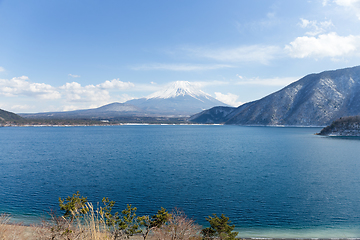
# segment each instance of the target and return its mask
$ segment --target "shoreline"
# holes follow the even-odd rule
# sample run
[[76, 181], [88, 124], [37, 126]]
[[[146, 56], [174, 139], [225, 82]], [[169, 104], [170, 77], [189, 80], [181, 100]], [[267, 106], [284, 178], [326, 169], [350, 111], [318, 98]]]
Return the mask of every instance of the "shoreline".
[[[238, 232], [238, 238], [243, 239], [256, 240], [254, 239], [262, 240], [260, 239], [269, 240], [284, 240], [297, 239], [302, 240], [309, 239], [313, 240], [342, 239], [360, 240], [360, 226], [355, 223], [348, 225], [335, 225], [313, 226], [292, 226], [283, 227], [278, 225], [269, 227], [264, 226], [264, 227], [249, 226], [247, 227], [235, 226], [234, 231]], [[43, 227], [45, 222], [48, 227], [48, 223], [51, 223], [51, 218], [48, 218], [44, 215], [26, 215], [10, 213], [0, 213], [0, 240], [1, 238], [1, 233], [4, 226], [8, 229], [11, 229], [17, 232], [30, 232], [34, 233]], [[203, 228], [208, 226], [200, 225]]]
[[[334, 228], [327, 228], [323, 227], [315, 228], [297, 228], [289, 229], [274, 227], [276, 228], [246, 228], [248, 229], [234, 227], [236, 228], [233, 230], [239, 233], [237, 238], [241, 239], [252, 240], [313, 240], [343, 240], [347, 239], [352, 240], [360, 240], [360, 228], [340, 228], [342, 227]], [[19, 233], [24, 233], [28, 236], [32, 234], [33, 235], [39, 231], [39, 229], [43, 228], [42, 221], [39, 217], [39, 221], [30, 223], [31, 222], [23, 223], [20, 218], [14, 218], [10, 217], [10, 220], [7, 222], [0, 223], [0, 234], [4, 228], [8, 231], [11, 231]], [[131, 239], [142, 239], [142, 237], [136, 238], [140, 236], [136, 236]], [[23, 238], [26, 239], [34, 239], [32, 238]]]
[[[34, 240], [38, 239], [39, 233], [44, 226], [38, 225], [30, 225], [30, 226], [13, 223], [7, 223], [5, 224], [0, 224], [0, 237], [6, 236], [2, 239]], [[237, 237], [237, 239], [248, 240], [360, 240], [360, 237], [252, 237], [242, 236], [241, 233]], [[128, 239], [135, 240], [141, 240], [144, 238], [140, 235], [134, 235]], [[152, 240], [151, 236], [149, 236], [149, 240]]]
[[228, 124], [230, 125], [224, 124], [212, 124], [184, 123], [115, 123], [113, 124], [22, 124], [24, 125], [12, 124], [0, 125], [0, 127], [89, 127], [94, 126], [98, 127], [121, 126], [138, 126], [136, 125], [143, 126], [153, 125], [156, 126], [230, 126], [253, 127], [259, 127], [282, 128], [321, 128], [324, 126], [316, 126], [294, 125], [238, 125]]

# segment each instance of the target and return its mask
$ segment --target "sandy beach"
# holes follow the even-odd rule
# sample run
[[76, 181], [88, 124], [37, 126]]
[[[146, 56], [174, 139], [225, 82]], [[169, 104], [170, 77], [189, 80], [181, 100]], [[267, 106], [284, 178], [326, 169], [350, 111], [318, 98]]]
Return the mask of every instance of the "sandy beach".
[[[0, 239], [3, 240], [30, 240], [49, 239], [44, 237], [42, 233], [43, 229], [42, 227], [34, 225], [35, 226], [25, 226], [17, 224], [0, 224]], [[269, 238], [265, 237], [257, 238], [243, 238], [239, 237], [239, 239], [248, 240], [360, 240], [360, 238], [273, 238], [269, 237]], [[144, 238], [140, 235], [130, 237], [131, 240], [141, 240]], [[148, 238], [150, 240], [155, 240], [155, 238], [150, 235]]]

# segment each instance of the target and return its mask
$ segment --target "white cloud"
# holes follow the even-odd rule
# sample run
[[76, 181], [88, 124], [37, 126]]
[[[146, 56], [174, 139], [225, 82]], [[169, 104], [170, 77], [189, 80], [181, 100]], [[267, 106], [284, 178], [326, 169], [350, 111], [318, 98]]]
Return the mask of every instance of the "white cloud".
[[81, 86], [82, 85], [76, 82], [71, 82], [73, 83], [67, 83], [59, 88], [62, 90], [68, 101], [75, 102], [101, 102], [99, 103], [108, 102], [110, 99], [110, 95], [108, 91], [100, 88], [93, 85]]
[[360, 0], [334, 0], [335, 3], [341, 6], [352, 7], [354, 6], [358, 6], [360, 4]]
[[360, 0], [334, 0], [334, 1], [337, 5], [345, 7], [349, 10], [354, 12], [360, 21]]
[[[77, 82], [69, 82], [60, 87], [56, 87], [43, 83], [32, 83], [26, 75], [21, 77], [17, 77], [10, 80], [4, 79], [0, 79], [0, 96], [9, 97], [25, 97], [25, 101], [32, 101], [31, 99], [59, 100], [57, 104], [62, 104], [66, 107], [56, 108], [63, 110], [71, 110], [83, 108], [87, 108], [90, 106], [99, 106], [116, 101], [122, 100], [126, 101], [132, 97], [117, 94], [118, 91], [133, 88], [136, 86], [130, 82], [123, 82], [118, 79], [108, 80], [102, 83], [95, 85], [89, 85], [83, 86]], [[20, 110], [31, 109], [28, 105], [13, 104], [8, 106], [8, 109]]]
[[96, 85], [96, 87], [106, 89], [128, 89], [136, 86], [133, 83], [129, 82], [123, 82], [118, 79], [114, 79], [110, 81], [108, 80], [100, 84]]
[[242, 62], [258, 62], [263, 64], [267, 64], [278, 55], [281, 53], [281, 49], [276, 46], [252, 45], [250, 46], [243, 46], [235, 48], [219, 49], [205, 49], [201, 48], [195, 49], [184, 49], [194, 56], [202, 58], [208, 58], [213, 59], [219, 61]]
[[127, 95], [120, 95], [116, 94], [117, 91], [122, 90], [130, 89], [135, 87], [134, 83], [128, 82], [123, 82], [118, 79], [114, 79], [110, 81], [106, 80], [105, 82], [95, 85], [90, 85], [82, 86], [80, 83], [76, 82], [67, 83], [60, 87], [59, 89], [64, 97], [65, 95], [65, 103], [63, 109], [65, 111], [74, 110], [84, 108], [93, 108], [97, 107], [113, 102], [123, 102], [132, 98]]
[[296, 77], [287, 77], [279, 78], [281, 77], [277, 77], [273, 78], [267, 78], [263, 79], [259, 78], [253, 78], [247, 79], [249, 78], [243, 78], [242, 81], [237, 82], [236, 84], [239, 85], [254, 85], [273, 86], [285, 86], [301, 78]]
[[133, 67], [131, 68], [134, 70], [160, 70], [181, 71], [197, 71], [212, 70], [224, 68], [229, 68], [233, 67], [231, 65], [219, 64], [206, 65], [204, 64], [165, 64], [157, 63], [155, 64], [149, 64]]
[[299, 58], [312, 57], [316, 58], [331, 57], [339, 57], [347, 55], [359, 55], [360, 41], [360, 36], [356, 36], [350, 35], [345, 37], [337, 35], [337, 33], [333, 32], [331, 33], [319, 35], [318, 37], [311, 37], [305, 36], [296, 38], [295, 40], [288, 45], [286, 45], [285, 50], [288, 51], [289, 55], [294, 58]]
[[312, 21], [305, 19], [301, 18], [300, 21], [301, 19], [300, 27], [305, 28], [311, 28], [312, 30], [308, 32], [306, 32], [306, 35], [315, 36], [322, 33], [326, 32], [329, 29], [334, 26], [331, 20], [320, 22], [319, 23], [316, 21]]
[[0, 66], [0, 72], [4, 72], [5, 70], [6, 69]]
[[77, 75], [69, 74], [67, 75], [73, 78], [79, 78], [81, 76]]
[[242, 104], [241, 102], [237, 101], [235, 100], [237, 100], [239, 96], [231, 93], [223, 94], [219, 92], [215, 92], [216, 99], [222, 102], [231, 106], [235, 106], [236, 107]]
[[32, 83], [27, 80], [29, 80], [27, 76], [23, 76], [21, 77], [13, 78], [10, 80], [4, 79], [0, 79], [0, 94], [9, 97], [13, 97], [21, 95], [24, 96], [28, 96], [43, 99], [57, 99], [61, 98], [61, 94], [52, 86], [44, 83]]

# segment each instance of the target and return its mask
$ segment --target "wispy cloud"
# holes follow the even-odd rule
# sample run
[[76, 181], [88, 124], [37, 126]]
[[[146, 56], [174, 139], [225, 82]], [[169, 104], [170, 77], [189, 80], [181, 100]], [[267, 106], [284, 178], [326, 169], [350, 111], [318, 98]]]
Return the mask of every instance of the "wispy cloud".
[[81, 76], [77, 75], [69, 74], [67, 75], [73, 78], [79, 78]]
[[330, 0], [323, 0], [322, 3], [323, 6], [327, 6], [329, 1]]
[[315, 21], [311, 21], [306, 19], [301, 18], [300, 21], [301, 19], [300, 27], [305, 28], [311, 29], [311, 31], [306, 32], [306, 35], [315, 36], [322, 33], [326, 32], [329, 29], [334, 26], [331, 20], [319, 22]]
[[159, 70], [180, 71], [199, 71], [212, 70], [226, 68], [230, 68], [234, 66], [223, 64], [208, 64], [210, 65], [202, 64], [168, 64], [156, 63], [154, 64], [146, 64], [132, 67], [131, 69], [136, 70]]
[[5, 70], [6, 69], [0, 66], [0, 72], [4, 72]]
[[359, 55], [360, 45], [360, 36], [355, 36], [351, 35], [347, 36], [339, 36], [336, 32], [332, 32], [327, 34], [323, 34], [316, 37], [312, 37], [306, 36], [296, 38], [295, 40], [288, 45], [286, 45], [285, 49], [291, 57], [296, 58], [315, 57], [313, 58], [334, 57], [332, 58], [351, 55]]
[[281, 77], [269, 78], [248, 78], [242, 77], [241, 80], [236, 83], [236, 85], [254, 85], [273, 86], [285, 86], [301, 78], [296, 77], [287, 77], [279, 78]]
[[235, 23], [237, 28], [240, 32], [247, 33], [248, 33], [249, 30], [258, 32], [259, 31], [268, 31], [281, 22], [281, 20], [277, 17], [277, 13], [280, 8], [278, 4], [276, 3], [270, 7], [270, 11], [266, 13], [263, 18], [258, 19], [250, 22], [244, 22], [246, 23], [236, 21]]
[[191, 55], [195, 57], [202, 58], [206, 58], [226, 62], [257, 62], [263, 64], [267, 64], [273, 59], [277, 57], [282, 51], [278, 46], [254, 45], [248, 46], [242, 46], [234, 48], [211, 49], [199, 48], [185, 48], [184, 51], [186, 51]]

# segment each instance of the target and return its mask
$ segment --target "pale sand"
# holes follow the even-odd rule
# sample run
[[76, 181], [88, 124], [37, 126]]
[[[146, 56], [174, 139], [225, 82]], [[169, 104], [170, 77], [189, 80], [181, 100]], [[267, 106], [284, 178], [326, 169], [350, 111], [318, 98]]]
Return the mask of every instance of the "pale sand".
[[[15, 224], [0, 224], [0, 240], [38, 240], [39, 238], [39, 234], [38, 234], [41, 229], [41, 227], [35, 226], [26, 226]], [[143, 237], [139, 235], [137, 236], [130, 237], [130, 240], [141, 240], [144, 238]], [[151, 240], [151, 236], [147, 239]]]
[[[41, 230], [41, 227], [33, 226], [26, 226], [14, 224], [0, 224], [0, 240], [38, 240], [39, 238], [38, 232]], [[239, 239], [250, 240], [360, 240], [360, 238], [268, 238], [264, 237], [266, 238], [241, 238]], [[130, 237], [130, 240], [141, 240], [144, 238], [140, 235]], [[149, 240], [153, 240], [151, 236], [148, 237]]]
[[36, 228], [34, 227], [29, 226], [25, 226], [9, 224], [0, 224], [0, 239], [3, 240], [8, 240], [12, 239], [21, 240], [36, 240], [38, 239], [35, 234], [36, 234]]

